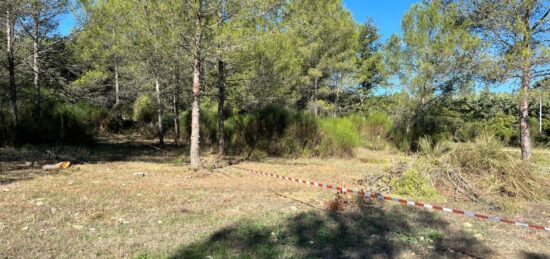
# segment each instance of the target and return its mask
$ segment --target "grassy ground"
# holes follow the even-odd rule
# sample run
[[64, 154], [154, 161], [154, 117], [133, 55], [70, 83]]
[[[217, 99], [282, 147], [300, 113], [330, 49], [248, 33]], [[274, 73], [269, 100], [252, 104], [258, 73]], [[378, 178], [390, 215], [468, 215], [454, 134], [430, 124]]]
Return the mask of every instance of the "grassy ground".
[[[394, 205], [347, 199], [342, 210], [334, 212], [326, 209], [337, 198], [334, 193], [255, 175], [230, 167], [223, 167], [208, 171], [191, 171], [177, 162], [183, 149], [168, 146], [161, 151], [145, 143], [106, 143], [90, 149], [43, 147], [0, 151], [0, 237], [0, 257], [12, 258], [127, 257], [150, 258], [224, 258], [228, 257], [271, 258], [321, 257], [326, 258], [400, 257], [405, 258], [446, 257], [507, 258], [511, 257], [546, 258], [550, 257], [550, 233], [521, 229], [511, 226], [473, 220], [461, 217]], [[240, 166], [308, 179], [337, 183], [351, 187], [367, 175], [380, 173], [383, 168], [404, 157], [400, 153], [360, 150], [357, 158], [346, 160], [299, 159], [295, 160], [271, 159], [260, 162], [242, 162]], [[529, 203], [514, 211], [491, 212], [473, 203], [454, 204], [449, 201], [447, 205], [497, 214], [544, 225], [550, 225], [550, 204]], [[25, 163], [30, 157], [38, 163], [68, 158], [79, 163], [68, 170], [55, 172], [45, 172]]]

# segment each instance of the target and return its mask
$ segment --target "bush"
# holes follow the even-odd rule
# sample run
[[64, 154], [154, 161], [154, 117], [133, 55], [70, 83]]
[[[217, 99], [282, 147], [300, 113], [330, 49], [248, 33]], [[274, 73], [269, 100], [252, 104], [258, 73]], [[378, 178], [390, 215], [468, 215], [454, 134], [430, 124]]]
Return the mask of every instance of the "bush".
[[[225, 122], [226, 147], [229, 154], [247, 154], [248, 158], [258, 151], [258, 157], [273, 156], [279, 156], [294, 157], [300, 155], [313, 156], [315, 155], [349, 157], [353, 155], [353, 149], [363, 144], [362, 134], [373, 138], [378, 138], [383, 142], [383, 137], [389, 130], [391, 123], [385, 114], [376, 114], [370, 115], [365, 118], [355, 115], [342, 118], [316, 118], [310, 113], [291, 110], [274, 106], [267, 106], [252, 113], [240, 114], [229, 114]], [[218, 117], [217, 110], [202, 106], [201, 113], [201, 126], [200, 131], [201, 143], [206, 147], [214, 148], [218, 142]], [[189, 110], [181, 114], [181, 130], [183, 139], [189, 139], [191, 132], [191, 114]]]
[[514, 144], [513, 142], [518, 139], [518, 131], [519, 125], [517, 116], [507, 115], [502, 113], [498, 113], [489, 123], [489, 132], [494, 134], [496, 138], [505, 143], [510, 144]]
[[393, 127], [393, 123], [390, 119], [386, 113], [375, 111], [371, 111], [373, 112], [368, 113], [366, 117], [361, 116], [357, 114], [350, 115], [349, 117], [353, 123], [359, 131], [362, 139], [365, 145], [369, 148], [375, 150], [379, 150], [384, 149], [387, 145], [387, 138], [392, 127]]
[[488, 124], [481, 122], [477, 121], [473, 121], [471, 122], [466, 122], [461, 126], [459, 128], [455, 133], [454, 136], [455, 136], [455, 140], [460, 141], [471, 141], [483, 134], [487, 134], [490, 130], [487, 125]]
[[343, 118], [329, 118], [321, 119], [319, 124], [321, 131], [321, 142], [319, 147], [319, 151], [322, 156], [332, 156], [349, 157], [353, 155], [353, 149], [361, 145], [361, 137], [357, 127], [349, 117], [345, 117]]
[[54, 143], [77, 144], [89, 144], [93, 142], [93, 136], [97, 135], [103, 129], [107, 129], [110, 122], [111, 117], [107, 111], [84, 103], [78, 103], [74, 104], [50, 102], [43, 102], [41, 115], [37, 118], [33, 116], [31, 111], [25, 111], [20, 113], [20, 121], [17, 136], [19, 144], [28, 143]]
[[238, 152], [251, 152], [255, 150], [261, 151], [269, 155], [284, 156], [294, 156], [300, 154], [312, 154], [313, 150], [318, 138], [318, 133], [316, 121], [312, 115], [308, 113], [292, 111], [287, 109], [275, 107], [267, 107], [258, 111], [252, 115], [236, 115], [227, 120], [226, 125], [226, 129], [227, 135], [230, 140], [230, 148]]
[[133, 105], [133, 119], [138, 122], [143, 123], [150, 123], [154, 121], [155, 121], [156, 111], [155, 106], [152, 101], [150, 96], [148, 95], [140, 95], [136, 100]]

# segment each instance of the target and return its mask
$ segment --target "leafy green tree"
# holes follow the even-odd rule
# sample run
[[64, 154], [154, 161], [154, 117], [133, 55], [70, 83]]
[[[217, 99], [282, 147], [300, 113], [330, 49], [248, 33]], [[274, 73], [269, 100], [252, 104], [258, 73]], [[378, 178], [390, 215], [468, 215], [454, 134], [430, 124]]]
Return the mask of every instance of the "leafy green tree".
[[379, 85], [384, 84], [387, 76], [387, 71], [383, 61], [383, 55], [380, 42], [380, 38], [377, 27], [375, 25], [372, 19], [368, 19], [363, 25], [359, 25], [358, 29], [359, 31], [359, 36], [357, 65], [358, 69], [357, 76], [361, 86], [364, 90], [369, 90]]
[[256, 27], [263, 22], [261, 21], [269, 18], [273, 11], [279, 9], [282, 4], [278, 1], [272, 1], [244, 0], [238, 1], [222, 0], [218, 0], [217, 3], [219, 11], [216, 18], [217, 22], [217, 29], [214, 34], [211, 53], [213, 52], [217, 66], [218, 106], [218, 156], [223, 156], [225, 152], [225, 138], [224, 134], [225, 116], [224, 111], [225, 109], [227, 78], [243, 76], [241, 72], [250, 69], [250, 63], [240, 59], [242, 53], [249, 53], [253, 51], [252, 47], [256, 39], [260, 37], [265, 37], [266, 33]]
[[529, 104], [531, 88], [534, 81], [550, 74], [548, 67], [550, 60], [550, 49], [548, 42], [550, 31], [550, 2], [546, 0], [467, 0], [462, 6], [465, 12], [464, 16], [471, 21], [473, 31], [478, 32], [481, 38], [491, 44], [490, 52], [495, 55], [495, 60], [491, 66], [500, 69], [495, 73], [497, 81], [506, 81], [510, 79], [520, 79], [519, 121], [521, 154], [522, 159], [530, 159], [532, 150], [531, 139], [529, 129]]
[[[400, 79], [402, 86], [402, 94], [394, 96], [399, 100], [399, 124], [405, 138], [411, 138], [404, 142], [412, 145], [424, 130], [427, 135], [429, 130], [438, 131], [444, 126], [433, 120], [441, 110], [436, 101], [438, 99], [471, 87], [477, 75], [479, 61], [484, 59], [480, 40], [468, 30], [469, 23], [465, 20], [459, 21], [459, 9], [457, 4], [438, 0], [432, 0], [413, 5], [404, 15], [402, 23], [403, 36], [392, 35], [387, 44], [384, 51], [386, 55], [385, 62], [389, 70]], [[431, 128], [426, 127], [430, 123]], [[439, 123], [446, 123], [440, 120]]]
[[300, 66], [301, 76], [298, 82], [303, 104], [310, 98], [312, 105], [314, 116], [318, 114], [317, 100], [321, 82], [346, 71], [351, 69], [352, 63], [348, 61], [354, 59], [354, 52], [358, 43], [356, 26], [349, 12], [343, 6], [340, 0], [327, 1], [297, 0], [290, 3], [285, 10], [285, 16], [282, 22], [284, 30], [284, 36], [288, 38], [295, 52], [296, 60]]
[[[397, 38], [392, 35], [391, 42], [392, 48], [398, 51], [399, 62], [394, 64], [394, 68], [400, 70], [401, 79], [408, 93], [417, 97], [422, 107], [437, 94], [453, 93], [458, 90], [471, 86], [477, 70], [476, 66], [480, 56], [480, 40], [468, 31], [468, 21], [459, 21], [459, 12], [458, 7], [455, 3], [447, 4], [439, 0], [414, 4], [408, 12], [404, 15], [402, 24], [403, 38], [401, 43], [395, 42]], [[395, 48], [402, 44], [403, 48]]]
[[90, 62], [95, 70], [99, 70], [110, 73], [114, 82], [114, 107], [118, 107], [121, 101], [120, 92], [120, 69], [123, 64], [125, 51], [129, 46], [129, 41], [124, 35], [124, 25], [125, 17], [120, 15], [128, 8], [124, 4], [125, 1], [109, 1], [97, 0], [99, 1], [86, 2], [83, 6], [87, 18], [86, 25], [78, 35], [77, 40], [77, 47], [80, 57]]

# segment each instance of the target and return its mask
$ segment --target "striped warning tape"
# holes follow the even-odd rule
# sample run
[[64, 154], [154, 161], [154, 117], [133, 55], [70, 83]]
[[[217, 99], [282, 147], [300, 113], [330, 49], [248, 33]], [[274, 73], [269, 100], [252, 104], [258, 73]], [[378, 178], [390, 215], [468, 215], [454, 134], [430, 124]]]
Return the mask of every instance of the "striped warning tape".
[[386, 196], [379, 193], [354, 190], [332, 184], [328, 184], [314, 181], [303, 180], [291, 177], [278, 175], [276, 174], [263, 172], [237, 166], [232, 166], [238, 169], [262, 175], [276, 178], [293, 182], [300, 183], [310, 186], [331, 190], [335, 190], [344, 193], [350, 193], [361, 198], [374, 199], [381, 201], [388, 201], [407, 206], [414, 206], [420, 208], [430, 209], [442, 211], [444, 212], [458, 214], [473, 218], [514, 225], [520, 227], [538, 230], [542, 230], [550, 232], [550, 227], [546, 227], [539, 225], [530, 224], [507, 219], [496, 216], [489, 216], [469, 211], [451, 208], [419, 202]]

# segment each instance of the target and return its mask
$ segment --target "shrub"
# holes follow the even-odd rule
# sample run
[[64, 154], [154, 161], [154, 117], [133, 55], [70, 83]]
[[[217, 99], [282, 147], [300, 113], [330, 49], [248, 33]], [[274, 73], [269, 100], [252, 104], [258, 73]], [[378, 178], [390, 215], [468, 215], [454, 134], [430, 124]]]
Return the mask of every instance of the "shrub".
[[471, 141], [473, 140], [480, 135], [488, 133], [490, 130], [487, 125], [488, 124], [478, 121], [468, 121], [458, 128], [454, 135], [456, 140], [461, 141]]
[[380, 150], [386, 147], [387, 143], [387, 138], [392, 127], [393, 127], [393, 123], [387, 115], [386, 113], [375, 111], [371, 111], [373, 112], [368, 113], [366, 117], [361, 116], [357, 114], [350, 115], [349, 117], [353, 123], [361, 133], [361, 136], [368, 148], [375, 150]]
[[24, 111], [20, 113], [20, 121], [17, 136], [19, 144], [28, 143], [54, 143], [79, 144], [89, 144], [93, 142], [93, 136], [99, 133], [101, 128], [107, 128], [110, 117], [106, 111], [88, 104], [80, 103], [73, 104], [50, 102], [44, 101], [41, 114], [38, 118], [34, 116], [31, 111]]
[[255, 118], [251, 115], [240, 115], [229, 118], [225, 123], [225, 131], [226, 137], [228, 141], [229, 146], [231, 146], [233, 151], [237, 153], [245, 152], [245, 150], [254, 145], [255, 140], [254, 131], [252, 128], [252, 125]]
[[497, 113], [494, 118], [490, 121], [489, 126], [489, 132], [493, 133], [496, 137], [496, 138], [505, 143], [509, 144], [513, 144], [513, 141], [518, 138], [518, 128], [519, 126], [517, 117], [512, 115], [506, 115], [502, 113]]
[[353, 155], [353, 149], [361, 145], [361, 137], [356, 125], [352, 121], [350, 118], [345, 117], [343, 118], [326, 118], [320, 120], [321, 138], [321, 142], [319, 147], [319, 151], [322, 156], [332, 156], [349, 157]]
[[294, 156], [298, 154], [311, 154], [314, 146], [318, 141], [318, 133], [316, 121], [312, 115], [308, 113], [292, 111], [287, 109], [275, 107], [266, 107], [253, 114], [237, 115], [233, 116], [226, 121], [226, 134], [230, 142], [231, 149], [237, 152], [251, 152], [255, 150], [261, 151], [268, 155], [285, 156]]
[[136, 121], [143, 123], [149, 123], [154, 121], [155, 119], [156, 113], [155, 106], [152, 101], [150, 96], [145, 94], [146, 95], [142, 95], [137, 98], [133, 105], [133, 119]]
[[298, 112], [299, 113], [294, 113], [290, 124], [285, 131], [284, 135], [281, 140], [277, 142], [279, 146], [279, 153], [293, 155], [302, 155], [309, 156], [314, 154], [314, 151], [320, 140], [319, 131], [316, 118], [312, 114], [308, 113]]

